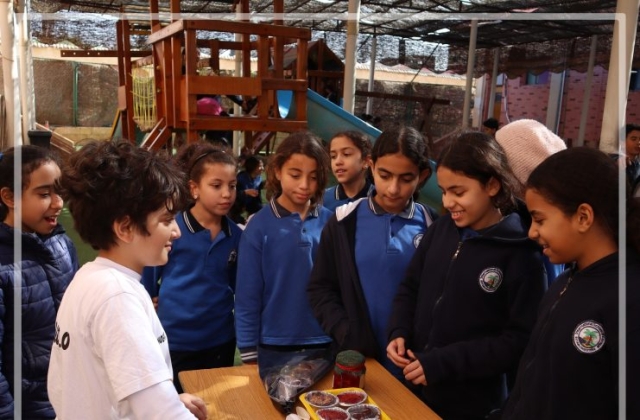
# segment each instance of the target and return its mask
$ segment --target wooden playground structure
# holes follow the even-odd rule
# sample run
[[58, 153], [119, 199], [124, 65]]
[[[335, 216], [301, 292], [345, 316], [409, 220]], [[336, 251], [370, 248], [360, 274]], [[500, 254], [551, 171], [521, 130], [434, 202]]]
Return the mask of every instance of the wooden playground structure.
[[[188, 143], [198, 141], [205, 132], [243, 132], [243, 145], [256, 153], [266, 147], [267, 155], [274, 144], [276, 132], [285, 133], [308, 129], [308, 88], [326, 98], [328, 88], [341, 96], [345, 65], [322, 40], [311, 41], [311, 29], [285, 27], [280, 20], [270, 24], [242, 21], [187, 19], [158, 20], [159, 0], [149, 0], [150, 21], [119, 19], [116, 24], [116, 51], [108, 52], [109, 56], [116, 57], [118, 66], [118, 111], [111, 136], [120, 136], [147, 148], [155, 150], [177, 146], [171, 143], [175, 133]], [[217, 97], [235, 95], [252, 101], [251, 109], [241, 109], [233, 115], [212, 115], [198, 112], [198, 98]], [[434, 105], [450, 104], [448, 100], [410, 95], [396, 95], [383, 92], [356, 91], [357, 96], [415, 102], [421, 105], [424, 118], [420, 128], [432, 142], [426, 119]], [[220, 69], [220, 53], [224, 50], [233, 50], [240, 60], [240, 74], [230, 75]], [[132, 50], [133, 36], [142, 37], [151, 51]], [[180, 16], [180, 0], [170, 0], [170, 17]], [[233, 5], [245, 16], [250, 13], [248, 0]], [[281, 14], [284, 9], [283, 0], [274, 0], [274, 14]], [[73, 56], [91, 56], [94, 52], [62, 51]], [[212, 38], [211, 32], [229, 34], [223, 38], [236, 40], [230, 41]], [[278, 104], [280, 91], [287, 91], [286, 103]], [[209, 61], [200, 57], [200, 50], [209, 50]], [[140, 95], [140, 85], [144, 85], [144, 96]], [[207, 71], [201, 72], [203, 63]]]
[[[260, 147], [271, 139], [276, 132], [291, 132], [305, 129], [307, 125], [306, 105], [307, 77], [307, 45], [312, 36], [309, 29], [284, 27], [278, 20], [269, 25], [243, 22], [179, 19], [163, 25], [160, 21], [152, 19], [146, 27], [138, 22], [123, 20], [117, 21], [117, 39], [119, 83], [118, 100], [123, 138], [136, 139], [135, 129], [133, 87], [133, 71], [135, 67], [152, 66], [155, 82], [156, 123], [140, 146], [156, 150], [168, 144], [174, 130], [184, 130], [187, 143], [198, 141], [200, 132], [208, 130], [231, 130], [244, 132], [246, 146], [252, 148]], [[197, 96], [240, 95], [258, 100], [256, 110], [250, 114], [227, 116], [201, 115], [197, 113]], [[242, 57], [242, 75], [230, 76], [216, 76], [219, 66], [219, 52], [223, 49], [235, 50]], [[278, 111], [277, 90], [293, 91], [292, 106], [296, 108], [287, 119], [281, 118]], [[132, 57], [141, 55], [131, 50], [131, 35], [146, 35], [152, 52], [132, 62]], [[213, 75], [202, 76], [197, 73], [198, 48], [208, 48], [211, 52], [210, 65]], [[242, 41], [224, 41], [216, 39], [199, 39], [197, 34], [212, 31], [240, 35]], [[283, 64], [285, 46], [289, 44], [296, 44], [295, 71], [285, 70]], [[257, 74], [251, 75], [251, 51], [257, 52]], [[170, 0], [171, 16], [180, 14], [179, 0]], [[151, 17], [158, 15], [158, 0], [150, 0]], [[275, 13], [284, 11], [283, 0], [274, 0]], [[249, 13], [249, 1], [241, 0], [242, 13]]]

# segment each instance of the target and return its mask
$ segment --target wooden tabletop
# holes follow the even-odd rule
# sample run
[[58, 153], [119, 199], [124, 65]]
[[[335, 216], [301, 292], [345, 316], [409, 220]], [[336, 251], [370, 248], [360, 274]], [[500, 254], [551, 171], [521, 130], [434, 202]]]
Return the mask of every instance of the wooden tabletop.
[[[232, 367], [180, 372], [179, 378], [185, 391], [199, 396], [206, 402], [209, 418], [217, 420], [284, 419], [285, 415], [276, 408], [268, 396], [260, 379], [256, 365], [245, 365]], [[366, 375], [365, 390], [382, 410], [393, 420], [435, 420], [441, 418], [436, 414], [402, 384], [390, 374], [375, 359], [367, 359], [366, 364], [367, 371]], [[333, 370], [311, 388], [313, 389], [332, 389]]]

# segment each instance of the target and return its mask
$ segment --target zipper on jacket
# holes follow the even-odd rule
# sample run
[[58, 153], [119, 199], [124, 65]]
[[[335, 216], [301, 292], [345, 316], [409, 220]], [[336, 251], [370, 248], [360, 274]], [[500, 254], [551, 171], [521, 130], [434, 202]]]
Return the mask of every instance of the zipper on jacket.
[[[454, 262], [455, 262], [461, 250], [462, 244], [463, 246], [463, 241], [459, 241], [456, 249], [450, 261], [442, 290], [440, 295], [434, 304], [432, 311], [432, 318], [435, 319], [435, 313], [438, 306], [442, 300], [445, 293], [446, 287], [448, 283], [450, 275], [450, 271]], [[428, 343], [424, 348], [424, 351], [428, 351], [431, 343]]]
[[[568, 279], [566, 284], [560, 292], [557, 298], [551, 307], [549, 311], [548, 315], [542, 328], [540, 333], [539, 338], [543, 337], [548, 324], [553, 312], [557, 306], [562, 297], [565, 293], [573, 280], [573, 274]], [[523, 374], [527, 372], [533, 362], [532, 358], [526, 365], [523, 370]], [[521, 400], [518, 400], [518, 402], [512, 411], [514, 413], [518, 413], [520, 408]], [[522, 375], [518, 371], [518, 376]]]
[[439, 304], [442, 300], [445, 293], [446, 287], [448, 283], [450, 275], [450, 271], [454, 262], [455, 262], [461, 250], [462, 244], [463, 246], [463, 241], [459, 241], [456, 249], [450, 261], [442, 291], [435, 303], [432, 312], [432, 318], [435, 313], [435, 311]]
[[[541, 330], [539, 337], [543, 337], [546, 329], [552, 316], [552, 314], [555, 309], [571, 283], [574, 277], [572, 274], [568, 279], [566, 284], [560, 292], [557, 298], [551, 307], [544, 323]], [[530, 367], [534, 360], [530, 360], [525, 367], [525, 372]]]

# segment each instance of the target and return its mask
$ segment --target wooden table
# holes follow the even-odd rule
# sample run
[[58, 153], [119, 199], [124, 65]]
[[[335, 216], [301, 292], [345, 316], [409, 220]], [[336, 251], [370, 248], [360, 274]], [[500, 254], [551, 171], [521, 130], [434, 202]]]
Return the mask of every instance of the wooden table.
[[[233, 367], [180, 372], [179, 378], [185, 391], [199, 396], [206, 402], [209, 418], [215, 420], [284, 419], [285, 415], [276, 408], [268, 396], [260, 379], [256, 365], [245, 365]], [[367, 359], [366, 364], [367, 369], [365, 389], [378, 406], [393, 420], [433, 420], [441, 418], [436, 414], [402, 384], [390, 374], [374, 359]], [[333, 371], [331, 371], [311, 389], [332, 389]]]

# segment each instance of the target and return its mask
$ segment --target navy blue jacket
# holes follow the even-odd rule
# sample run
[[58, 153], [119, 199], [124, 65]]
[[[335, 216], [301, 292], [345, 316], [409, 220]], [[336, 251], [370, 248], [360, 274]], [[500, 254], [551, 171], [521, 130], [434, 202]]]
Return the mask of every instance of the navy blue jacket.
[[[586, 418], [602, 420], [618, 418], [618, 354], [619, 350], [618, 329], [618, 253], [606, 257], [579, 271], [569, 269], [559, 277], [544, 297], [540, 306], [539, 317], [521, 361], [515, 386], [508, 400], [502, 418], [522, 420], [537, 419], [582, 419]], [[626, 367], [627, 377], [627, 419], [640, 419], [640, 350], [640, 258], [634, 252], [628, 252], [626, 269], [627, 337]]]
[[526, 345], [535, 321], [538, 305], [546, 288], [546, 278], [538, 245], [529, 239], [518, 214], [512, 213], [497, 224], [480, 232], [458, 229], [449, 215], [442, 216], [428, 229], [407, 270], [406, 278], [398, 289], [389, 326], [389, 338], [405, 337], [406, 348], [414, 351], [424, 370], [428, 386], [421, 388], [423, 400], [443, 418], [462, 419], [481, 419], [492, 410], [500, 407], [506, 397], [506, 374], [515, 370]]
[[[56, 315], [63, 295], [78, 268], [76, 249], [62, 227], [58, 225], [51, 234], [45, 237], [34, 234], [22, 233], [22, 413], [24, 419], [55, 418], [55, 413], [48, 399], [46, 382], [52, 344], [54, 339]], [[1, 356], [0, 383], [0, 419], [13, 419], [14, 403], [13, 397], [14, 359], [13, 347], [14, 343], [14, 244], [14, 230], [4, 223], [0, 223], [0, 346]]]

